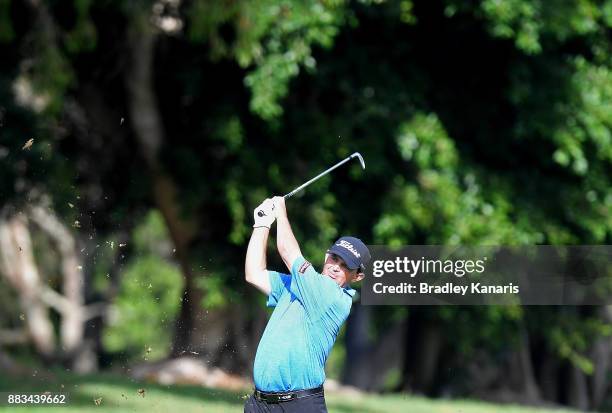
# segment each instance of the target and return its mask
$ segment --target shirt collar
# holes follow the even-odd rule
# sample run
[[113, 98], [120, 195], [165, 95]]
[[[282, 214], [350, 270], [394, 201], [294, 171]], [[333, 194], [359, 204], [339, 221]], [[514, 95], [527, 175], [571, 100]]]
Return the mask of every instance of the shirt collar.
[[356, 291], [349, 286], [347, 286], [343, 288], [344, 292], [348, 294], [349, 296], [353, 297], [355, 295]]

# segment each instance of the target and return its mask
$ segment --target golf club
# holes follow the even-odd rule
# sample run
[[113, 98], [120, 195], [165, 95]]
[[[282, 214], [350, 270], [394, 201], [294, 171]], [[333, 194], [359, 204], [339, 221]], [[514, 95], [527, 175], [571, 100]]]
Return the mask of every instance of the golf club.
[[[365, 162], [363, 156], [358, 152], [353, 153], [353, 154], [329, 168], [313, 178], [283, 196], [286, 200], [292, 196], [306, 187], [337, 168], [355, 158], [359, 160], [361, 166], [365, 171]], [[265, 215], [264, 211], [259, 211], [258, 214], [260, 217]]]

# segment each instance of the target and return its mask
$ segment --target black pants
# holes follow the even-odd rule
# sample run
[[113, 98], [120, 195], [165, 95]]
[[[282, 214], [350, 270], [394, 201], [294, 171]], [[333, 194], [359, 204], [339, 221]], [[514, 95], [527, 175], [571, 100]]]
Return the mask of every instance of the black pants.
[[278, 403], [269, 403], [257, 400], [252, 394], [247, 400], [244, 407], [244, 413], [299, 413], [327, 413], [324, 394], [320, 393], [289, 401]]

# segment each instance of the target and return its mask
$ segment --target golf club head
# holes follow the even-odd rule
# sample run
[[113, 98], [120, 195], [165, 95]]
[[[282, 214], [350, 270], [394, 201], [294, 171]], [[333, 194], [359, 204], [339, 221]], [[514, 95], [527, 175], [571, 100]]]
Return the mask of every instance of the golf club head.
[[354, 158], [358, 158], [360, 162], [362, 169], [365, 170], [365, 162], [363, 156], [358, 152], [353, 153], [353, 154], [339, 162], [303, 184], [284, 196], [285, 199], [289, 198], [304, 188], [330, 172]]
[[365, 170], [365, 163], [364, 159], [360, 153], [358, 152], [356, 152], [351, 155], [351, 158], [358, 158], [363, 169]]

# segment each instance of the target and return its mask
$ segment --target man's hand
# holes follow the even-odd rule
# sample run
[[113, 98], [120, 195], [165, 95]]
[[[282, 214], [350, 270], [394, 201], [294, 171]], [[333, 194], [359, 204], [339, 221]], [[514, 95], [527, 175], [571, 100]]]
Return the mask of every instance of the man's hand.
[[272, 198], [272, 201], [274, 206], [274, 210], [275, 218], [283, 217], [287, 215], [286, 207], [285, 202], [285, 198], [281, 196], [276, 196]]
[[254, 211], [254, 223], [253, 227], [256, 228], [261, 227], [265, 227], [269, 229], [276, 218], [276, 215], [274, 211], [275, 207], [271, 199], [268, 198], [261, 203]]

